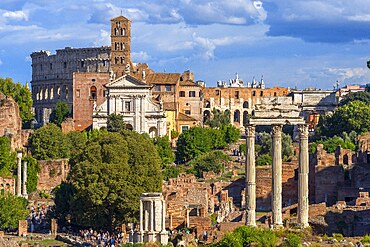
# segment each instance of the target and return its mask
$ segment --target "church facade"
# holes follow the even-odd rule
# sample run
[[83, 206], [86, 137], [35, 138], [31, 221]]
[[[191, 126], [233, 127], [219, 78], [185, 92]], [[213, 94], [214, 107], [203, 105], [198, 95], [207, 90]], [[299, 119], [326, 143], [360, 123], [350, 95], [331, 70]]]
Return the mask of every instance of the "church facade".
[[162, 136], [166, 135], [166, 118], [161, 102], [154, 102], [151, 95], [150, 86], [139, 80], [125, 73], [124, 76], [118, 78], [105, 85], [106, 91], [106, 99], [101, 105], [94, 105], [93, 116], [93, 129], [99, 129], [103, 127], [107, 127], [107, 119], [110, 114], [122, 115], [126, 124], [126, 128], [133, 130], [139, 133], [149, 133], [150, 137]]

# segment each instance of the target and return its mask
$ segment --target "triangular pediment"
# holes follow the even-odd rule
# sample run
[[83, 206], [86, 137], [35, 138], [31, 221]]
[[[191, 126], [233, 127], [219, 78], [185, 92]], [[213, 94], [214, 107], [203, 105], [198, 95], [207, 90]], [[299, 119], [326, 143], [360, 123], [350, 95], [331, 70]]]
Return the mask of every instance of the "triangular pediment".
[[120, 77], [109, 83], [105, 85], [105, 87], [110, 88], [151, 88], [151, 86], [133, 77], [128, 75], [123, 75], [125, 76]]

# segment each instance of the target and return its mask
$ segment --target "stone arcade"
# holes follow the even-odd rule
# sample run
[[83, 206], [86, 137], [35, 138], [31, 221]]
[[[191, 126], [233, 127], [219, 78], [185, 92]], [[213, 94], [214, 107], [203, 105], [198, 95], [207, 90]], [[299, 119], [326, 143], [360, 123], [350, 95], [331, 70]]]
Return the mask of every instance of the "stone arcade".
[[303, 119], [299, 117], [299, 110], [297, 106], [293, 105], [291, 98], [275, 97], [267, 97], [261, 99], [261, 104], [257, 105], [246, 128], [246, 145], [247, 149], [246, 158], [246, 224], [252, 226], [256, 226], [255, 209], [256, 211], [256, 179], [255, 156], [255, 126], [260, 125], [272, 125], [272, 187], [272, 223], [274, 228], [282, 226], [282, 159], [281, 154], [282, 142], [281, 140], [282, 128], [284, 124], [298, 125], [299, 137], [299, 166], [298, 189], [298, 223], [303, 227], [308, 227], [308, 173], [309, 169], [308, 146], [308, 127]]

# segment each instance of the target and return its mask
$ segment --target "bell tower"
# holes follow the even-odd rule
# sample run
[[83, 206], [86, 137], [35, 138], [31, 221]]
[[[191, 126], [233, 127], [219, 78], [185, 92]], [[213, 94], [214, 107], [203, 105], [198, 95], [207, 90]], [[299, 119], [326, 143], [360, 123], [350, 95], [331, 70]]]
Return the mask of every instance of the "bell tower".
[[131, 29], [131, 21], [123, 16], [118, 16], [118, 17], [111, 19], [111, 52], [110, 56], [111, 62], [111, 68], [116, 78], [123, 76], [125, 74], [125, 70], [127, 70], [128, 66], [132, 67], [132, 64], [130, 56], [131, 32], [130, 27]]

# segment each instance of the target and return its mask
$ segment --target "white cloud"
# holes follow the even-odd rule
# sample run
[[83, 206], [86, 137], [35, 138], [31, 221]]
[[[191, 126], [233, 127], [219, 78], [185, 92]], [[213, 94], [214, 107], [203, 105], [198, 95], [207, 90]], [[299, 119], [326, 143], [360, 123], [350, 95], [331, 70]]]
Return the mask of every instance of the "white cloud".
[[17, 20], [23, 20], [28, 21], [28, 15], [25, 11], [21, 11], [21, 10], [19, 11], [7, 11], [2, 14], [2, 16], [8, 19]]
[[131, 52], [131, 56], [132, 60], [136, 62], [136, 61], [142, 63], [146, 63], [150, 61], [151, 60], [152, 60], [151, 56], [146, 52], [142, 51], [138, 52]]

